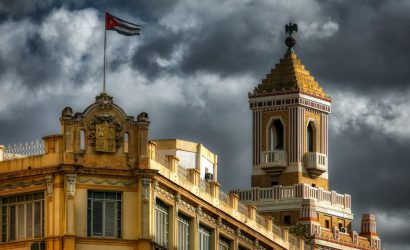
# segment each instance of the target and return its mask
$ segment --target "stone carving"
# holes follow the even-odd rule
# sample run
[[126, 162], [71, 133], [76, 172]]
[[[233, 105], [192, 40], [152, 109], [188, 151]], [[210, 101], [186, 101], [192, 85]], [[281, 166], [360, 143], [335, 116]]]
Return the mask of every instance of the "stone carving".
[[112, 97], [105, 93], [101, 93], [100, 95], [96, 97], [96, 103], [100, 109], [111, 109], [113, 106], [113, 97]]
[[122, 138], [121, 134], [122, 128], [121, 124], [119, 122], [115, 121], [115, 117], [110, 115], [96, 115], [94, 120], [91, 121], [89, 125], [89, 137], [90, 145], [95, 147], [95, 151], [100, 152], [105, 152], [112, 153], [116, 152], [117, 148], [121, 147], [122, 142]]
[[50, 201], [52, 199], [53, 187], [53, 176], [46, 176], [45, 179], [47, 189], [45, 190], [47, 190], [47, 194]]
[[74, 198], [75, 194], [75, 190], [76, 174], [67, 174], [66, 177], [66, 189], [68, 198], [70, 199]]

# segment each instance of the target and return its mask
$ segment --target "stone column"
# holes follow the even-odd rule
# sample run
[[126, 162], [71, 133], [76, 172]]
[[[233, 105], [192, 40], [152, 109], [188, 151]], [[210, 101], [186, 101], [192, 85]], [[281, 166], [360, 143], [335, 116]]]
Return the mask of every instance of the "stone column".
[[141, 178], [140, 186], [141, 194], [141, 235], [142, 239], [152, 239], [154, 236], [154, 225], [153, 218], [154, 220], [153, 209], [153, 205], [155, 201], [153, 199], [151, 178]]

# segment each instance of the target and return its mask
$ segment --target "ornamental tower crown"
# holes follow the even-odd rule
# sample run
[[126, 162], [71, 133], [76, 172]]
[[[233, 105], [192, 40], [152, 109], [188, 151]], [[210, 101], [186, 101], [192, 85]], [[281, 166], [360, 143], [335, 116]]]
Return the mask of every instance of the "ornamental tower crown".
[[249, 95], [250, 108], [252, 112], [253, 134], [253, 160], [252, 187], [268, 187], [274, 185], [291, 185], [299, 183], [305, 183], [328, 189], [327, 163], [328, 149], [328, 115], [331, 111], [331, 99], [301, 62], [292, 48], [297, 42], [291, 35], [297, 30], [297, 25], [292, 23], [285, 26], [288, 36], [285, 41], [288, 48], [284, 56], [280, 61], [253, 91]]

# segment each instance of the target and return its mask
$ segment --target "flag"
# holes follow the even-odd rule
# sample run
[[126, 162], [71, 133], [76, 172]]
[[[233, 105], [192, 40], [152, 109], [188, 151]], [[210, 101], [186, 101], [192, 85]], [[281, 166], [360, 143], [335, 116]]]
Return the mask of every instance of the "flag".
[[107, 12], [105, 13], [106, 23], [106, 30], [114, 30], [121, 34], [129, 36], [138, 35], [140, 34], [140, 26], [123, 20], [112, 15]]

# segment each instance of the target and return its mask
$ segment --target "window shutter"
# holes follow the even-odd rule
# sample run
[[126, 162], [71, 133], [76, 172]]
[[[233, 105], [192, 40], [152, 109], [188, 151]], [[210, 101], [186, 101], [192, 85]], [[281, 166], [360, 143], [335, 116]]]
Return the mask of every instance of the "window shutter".
[[93, 208], [93, 212], [92, 217], [93, 217], [92, 224], [92, 230], [93, 235], [97, 235], [102, 236], [102, 227], [103, 211], [102, 201], [93, 201], [93, 205], [92, 203]]
[[9, 235], [9, 240], [16, 240], [16, 206], [12, 205], [14, 206], [10, 206], [10, 216]]
[[105, 204], [105, 211], [104, 216], [105, 222], [104, 220], [105, 232], [105, 236], [110, 237], [114, 237], [115, 235], [115, 202], [113, 201], [106, 201]]
[[18, 232], [17, 236], [19, 240], [25, 238], [25, 211], [24, 205], [18, 205], [17, 208], [17, 222], [18, 220], [17, 232]]
[[40, 202], [36, 202], [35, 204], [34, 202], [34, 237], [41, 237], [41, 206]]
[[26, 205], [26, 237], [28, 238], [32, 238], [33, 236], [33, 207], [32, 203], [30, 203]]

